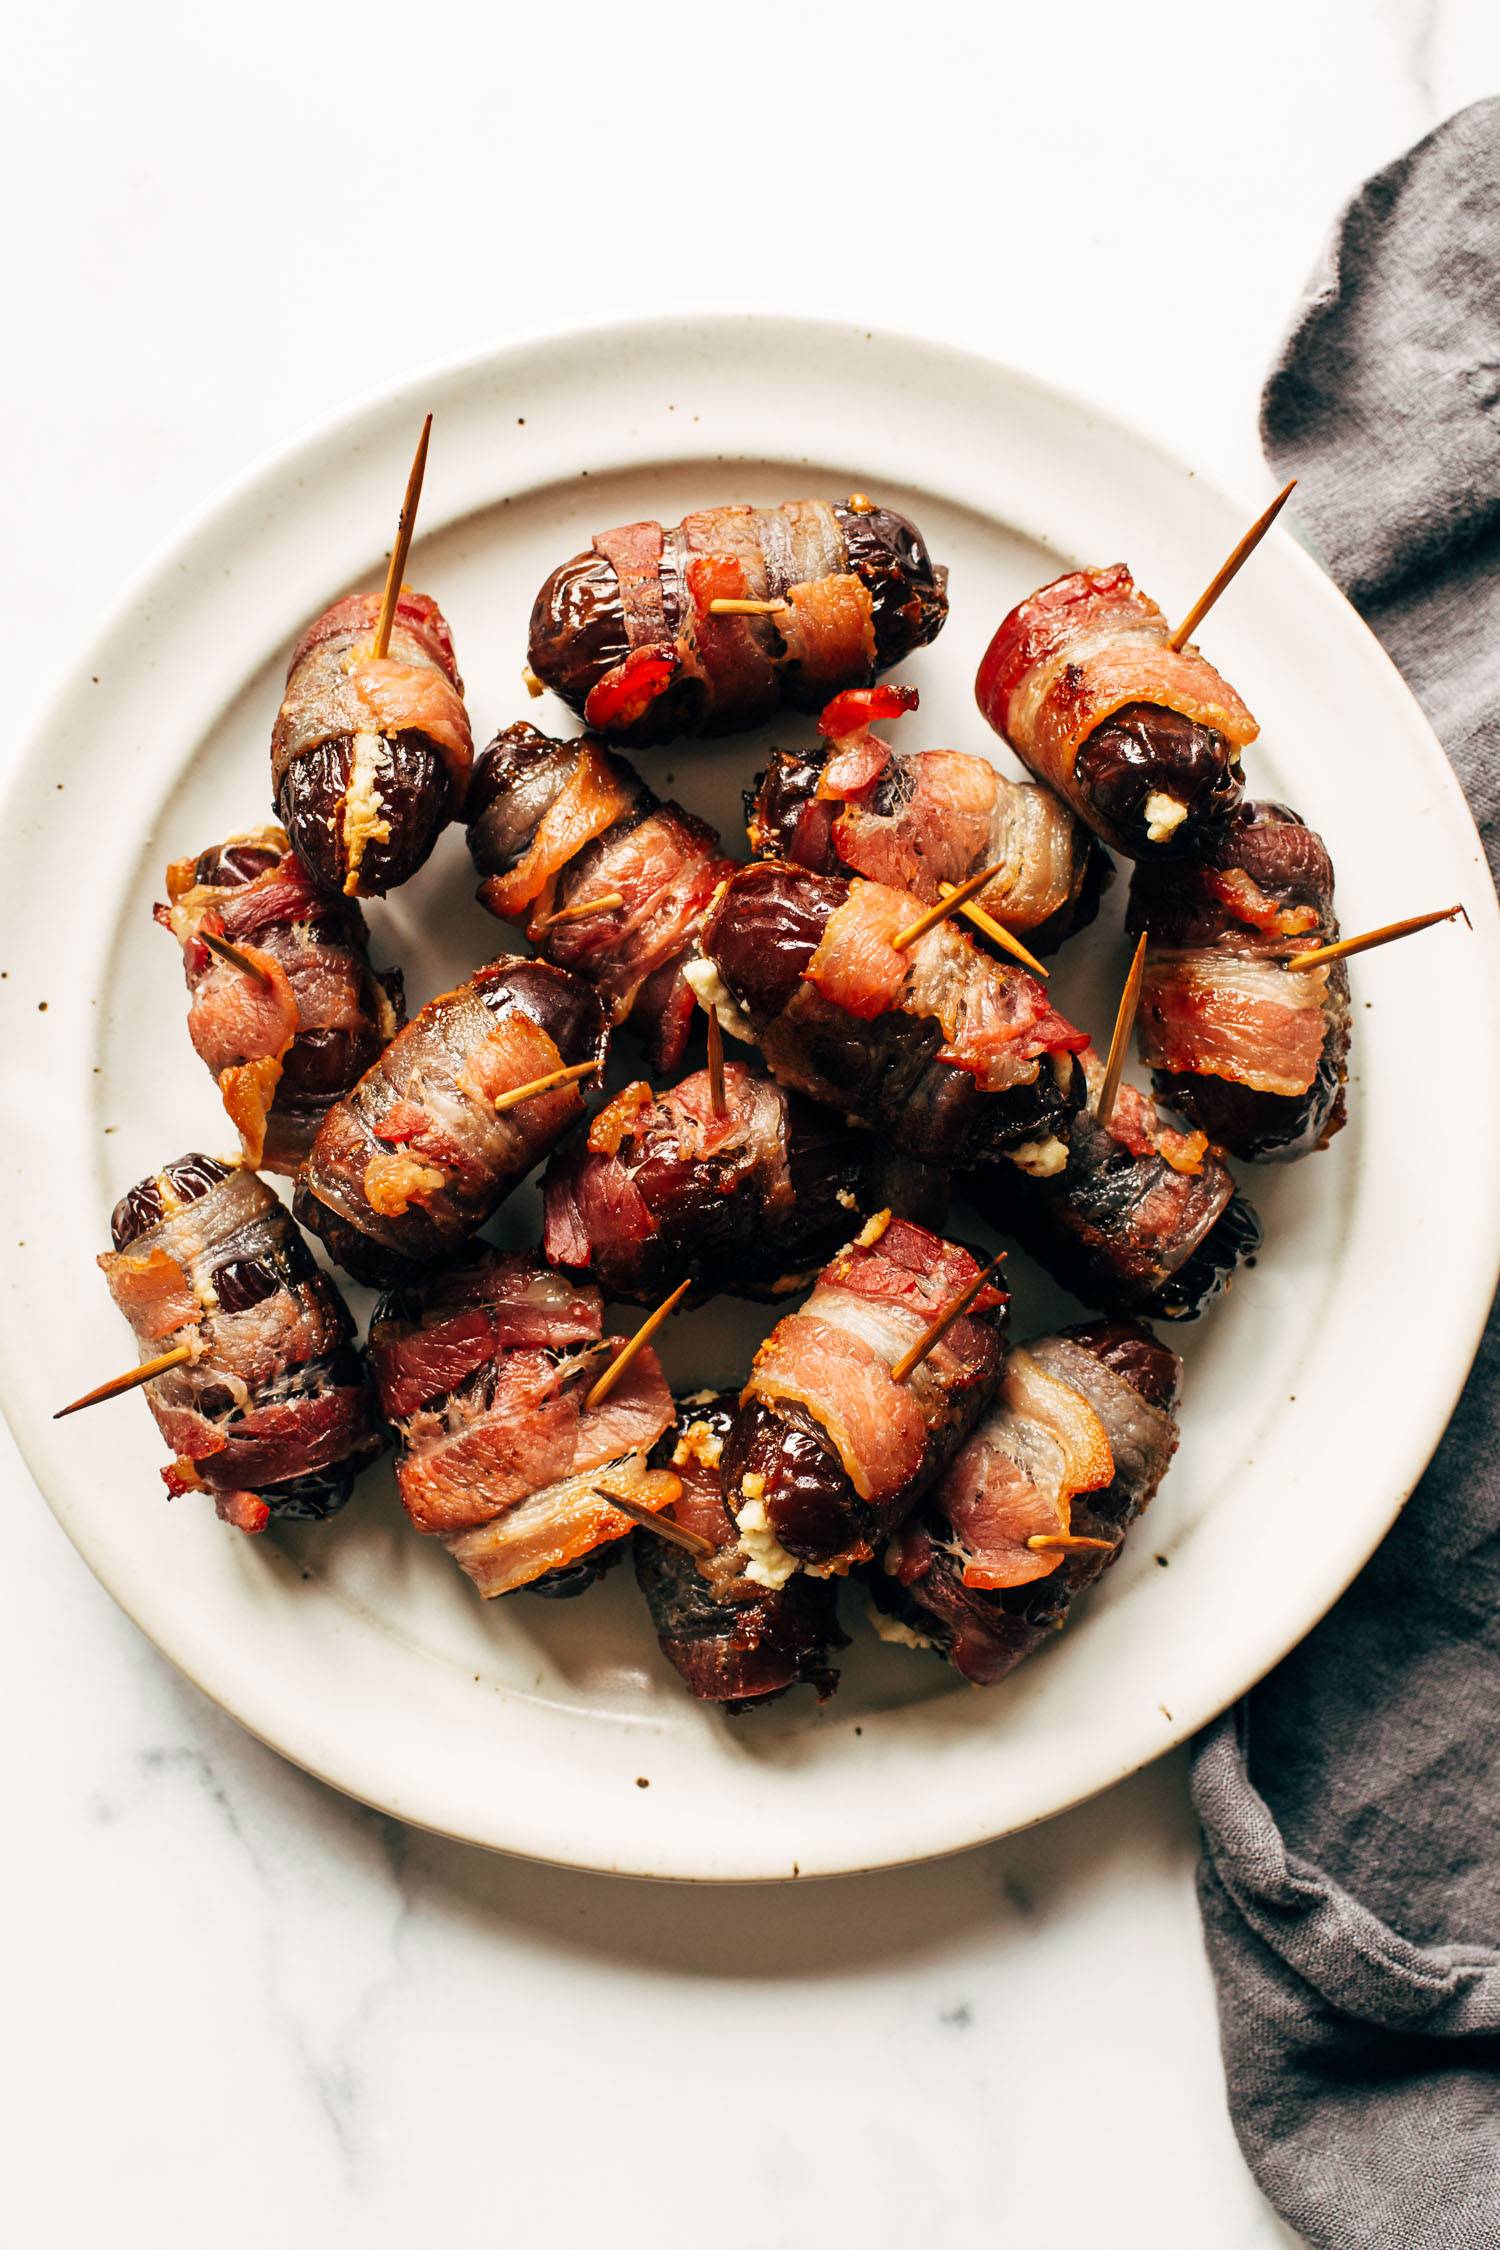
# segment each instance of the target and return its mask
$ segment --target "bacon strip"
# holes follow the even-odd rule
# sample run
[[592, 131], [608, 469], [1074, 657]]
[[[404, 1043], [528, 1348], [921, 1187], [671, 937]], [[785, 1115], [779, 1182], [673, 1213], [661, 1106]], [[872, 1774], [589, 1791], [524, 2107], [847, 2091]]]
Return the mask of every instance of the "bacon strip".
[[638, 801], [642, 787], [628, 765], [586, 737], [560, 791], [543, 813], [528, 850], [509, 872], [489, 875], [480, 889], [481, 902], [499, 918], [519, 922], [549, 891], [557, 875], [587, 843], [607, 833]]
[[855, 873], [910, 892], [927, 904], [987, 866], [997, 871], [976, 902], [984, 912], [1019, 934], [1059, 921], [1052, 942], [1066, 935], [1090, 877], [1095, 895], [1108, 862], [1082, 823], [1048, 790], [1004, 777], [985, 757], [944, 749], [901, 755], [873, 731], [870, 721], [916, 707], [916, 692], [877, 688], [838, 695], [820, 717], [819, 730], [831, 745], [827, 754], [777, 751], [761, 779], [749, 817], [752, 847], [765, 856], [780, 854], [821, 873]]
[[724, 1110], [715, 1111], [709, 1075], [699, 1071], [658, 1097], [641, 1081], [628, 1088], [593, 1119], [586, 1147], [554, 1158], [545, 1180], [545, 1249], [550, 1262], [592, 1271], [611, 1295], [652, 1301], [685, 1274], [696, 1275], [707, 1288], [774, 1295], [820, 1263], [847, 1233], [851, 1211], [866, 1207], [870, 1163], [865, 1144], [835, 1117], [814, 1111], [734, 1061], [724, 1067]]
[[[1012, 1355], [999, 1400], [919, 1511], [891, 1540], [869, 1585], [878, 1610], [897, 1619], [896, 1633], [934, 1648], [971, 1682], [998, 1681], [1064, 1624], [1074, 1599], [1116, 1558], [1131, 1523], [1154, 1496], [1178, 1442], [1174, 1409], [1181, 1363], [1146, 1330], [1131, 1323], [1100, 1323], [1043, 1339]], [[1038, 1536], [1081, 1543], [1033, 1550], [1028, 1541]]]
[[[1205, 855], [1177, 865], [1138, 870], [1132, 884], [1129, 926], [1149, 933], [1140, 1018], [1144, 1056], [1158, 1072], [1214, 1079], [1287, 1102], [1303, 1101], [1304, 1134], [1282, 1112], [1269, 1117], [1275, 1138], [1259, 1146], [1253, 1105], [1225, 1102], [1204, 1088], [1208, 1116], [1236, 1155], [1295, 1153], [1322, 1128], [1320, 1146], [1342, 1122], [1341, 1088], [1348, 1046], [1348, 986], [1342, 963], [1293, 972], [1285, 964], [1297, 951], [1327, 943], [1338, 935], [1332, 862], [1320, 838], [1284, 807], [1255, 802], [1239, 807]], [[1194, 1113], [1200, 1089], [1169, 1080], [1158, 1085], [1163, 1098]]]
[[[601, 997], [612, 1024], [629, 1023], [646, 1044], [655, 1068], [671, 1069], [682, 1059], [696, 1006], [683, 975], [710, 899], [732, 868], [713, 830], [674, 803], [660, 803], [627, 763], [587, 736], [577, 747], [551, 741], [527, 725], [506, 729], [488, 745], [478, 764], [470, 804], [468, 846], [481, 876], [479, 898], [491, 911], [517, 921], [530, 912], [528, 934], [544, 958], [587, 979]], [[583, 913], [597, 900], [619, 901], [597, 913]]]
[[909, 1494], [930, 1454], [932, 1434], [951, 1412], [954, 1397], [983, 1384], [995, 1360], [995, 1335], [983, 1315], [1004, 1305], [1004, 1292], [989, 1287], [902, 1384], [889, 1372], [981, 1269], [969, 1253], [907, 1222], [897, 1220], [872, 1244], [857, 1243], [829, 1264], [801, 1311], [782, 1320], [757, 1353], [741, 1404], [789, 1402], [806, 1409], [830, 1437], [859, 1499], [879, 1508]]
[[997, 1405], [951, 1466], [938, 1500], [963, 1551], [963, 1579], [966, 1586], [993, 1588], [1022, 1585], [1061, 1568], [1065, 1554], [1058, 1548], [1033, 1549], [1028, 1543], [1033, 1536], [1069, 1537], [1074, 1496], [1108, 1485], [1114, 1473], [1114, 1459], [1103, 1424], [1086, 1398], [1019, 1348], [1010, 1353]]
[[976, 690], [982, 710], [1037, 774], [1067, 795], [1077, 754], [1085, 739], [1110, 716], [1133, 702], [1165, 707], [1216, 731], [1237, 749], [1255, 740], [1259, 727], [1237, 693], [1195, 649], [1171, 650], [1169, 623], [1157, 604], [1137, 589], [1126, 565], [1070, 573], [1045, 587], [1016, 607], [998, 628], [981, 665]]
[[[284, 1207], [263, 1181], [246, 1168], [227, 1172], [203, 1158], [189, 1159], [206, 1191], [167, 1210], [158, 1223], [126, 1236], [116, 1220], [117, 1248], [98, 1260], [116, 1303], [130, 1320], [145, 1357], [156, 1357], [170, 1342], [190, 1343], [192, 1357], [143, 1386], [145, 1398], [175, 1459], [169, 1489], [209, 1488], [243, 1530], [261, 1530], [275, 1512], [327, 1514], [341, 1504], [354, 1475], [381, 1447], [365, 1372], [352, 1347], [353, 1326], [332, 1285], [313, 1264]], [[321, 1500], [278, 1498], [274, 1488], [322, 1473], [328, 1481]]]
[[[248, 1165], [295, 1173], [305, 1158], [324, 1110], [356, 1081], [400, 1025], [400, 977], [376, 978], [368, 963], [364, 920], [353, 900], [329, 899], [315, 889], [277, 826], [236, 834], [194, 860], [175, 861], [167, 869], [168, 904], [156, 907], [156, 918], [178, 938], [191, 1000], [187, 1025], [195, 1048], [218, 1081], [226, 1109], [239, 1130]], [[217, 956], [202, 939], [204, 931], [231, 942], [260, 972], [252, 975]]]
[[997, 1092], [1034, 1078], [1036, 1060], [1047, 1053], [1082, 1052], [1088, 1038], [1053, 1009], [1042, 986], [1031, 976], [980, 951], [949, 922], [942, 923], [900, 951], [892, 941], [921, 916], [922, 904], [911, 893], [855, 878], [844, 902], [835, 909], [804, 975], [822, 998], [864, 1022], [897, 1011], [938, 1020], [946, 1037], [938, 1058], [973, 1075], [986, 1092]]
[[1140, 1017], [1146, 1061], [1159, 1069], [1216, 1075], [1265, 1093], [1286, 1096], [1304, 1094], [1316, 1078], [1325, 1042], [1329, 972], [1326, 964], [1305, 972], [1289, 972], [1275, 962], [1223, 952], [1199, 953], [1158, 947], [1148, 951], [1142, 986]]
[[607, 1504], [613, 1493], [654, 1510], [670, 1504], [681, 1488], [678, 1478], [648, 1470], [645, 1457], [674, 1417], [672, 1403], [654, 1353], [642, 1350], [604, 1401], [592, 1409], [583, 1403], [601, 1366], [594, 1347], [603, 1323], [599, 1294], [550, 1274], [536, 1257], [483, 1250], [420, 1290], [382, 1303], [372, 1327], [372, 1359], [384, 1409], [401, 1436], [397, 1473], [403, 1504], [417, 1529], [442, 1538], [485, 1598], [495, 1597], [581, 1559], [630, 1532], [631, 1520]]
[[272, 740], [273, 787], [278, 793], [290, 764], [319, 744], [347, 734], [419, 732], [440, 752], [449, 775], [451, 805], [461, 804], [472, 763], [472, 738], [449, 629], [438, 606], [427, 595], [401, 591], [387, 657], [375, 658], [371, 645], [381, 608], [380, 593], [358, 594], [333, 605], [306, 629], [294, 650]]
[[[471, 983], [434, 999], [403, 1029], [349, 1095], [327, 1114], [310, 1154], [297, 1200], [298, 1215], [318, 1232], [334, 1222], [329, 1244], [342, 1263], [362, 1271], [359, 1244], [368, 1245], [369, 1278], [382, 1279], [381, 1258], [419, 1266], [460, 1246], [584, 1111], [578, 1084], [562, 1084], [497, 1113], [496, 1097], [603, 1051], [604, 1033], [596, 1004], [586, 988], [553, 967], [512, 959], [489, 965]], [[538, 1017], [581, 1023], [583, 1037], [565, 1053]]]

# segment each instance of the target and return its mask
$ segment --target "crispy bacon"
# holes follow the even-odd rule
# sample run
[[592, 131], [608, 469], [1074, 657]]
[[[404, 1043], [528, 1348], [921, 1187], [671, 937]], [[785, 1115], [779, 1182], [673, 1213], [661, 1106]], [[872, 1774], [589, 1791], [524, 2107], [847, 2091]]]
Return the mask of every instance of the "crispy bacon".
[[[589, 980], [615, 1026], [628, 1023], [645, 1042], [655, 1068], [670, 1069], [680, 1062], [692, 1025], [695, 1004], [683, 975], [712, 893], [731, 870], [714, 831], [673, 803], [660, 803], [627, 763], [586, 736], [580, 743], [554, 742], [523, 724], [497, 735], [479, 760], [469, 807], [469, 845], [483, 879], [478, 896], [493, 913], [517, 921], [530, 914], [528, 934], [544, 958]], [[604, 898], [621, 902], [592, 915], [579, 911]]]
[[1257, 738], [1258, 726], [1236, 692], [1194, 648], [1171, 650], [1169, 623], [1159, 606], [1136, 587], [1126, 565], [1076, 572], [1052, 582], [1013, 610], [994, 635], [980, 670], [977, 695], [986, 714], [1033, 770], [1066, 777], [1083, 741], [1104, 720], [1128, 704], [1142, 703], [1174, 710], [1243, 747]]
[[997, 1380], [1006, 1293], [990, 1284], [901, 1382], [891, 1373], [981, 1269], [969, 1252], [908, 1222], [893, 1220], [881, 1228], [878, 1221], [825, 1268], [804, 1308], [780, 1322], [756, 1355], [726, 1458], [725, 1490], [740, 1530], [768, 1532], [787, 1554], [841, 1571], [870, 1551], [872, 1541], [900, 1520], [965, 1436]]
[[732, 1061], [724, 1071], [724, 1109], [716, 1113], [708, 1074], [700, 1071], [657, 1097], [642, 1081], [627, 1088], [592, 1121], [586, 1146], [553, 1159], [545, 1183], [545, 1250], [551, 1262], [590, 1271], [611, 1295], [650, 1302], [688, 1273], [705, 1289], [776, 1295], [816, 1270], [848, 1232], [851, 1213], [868, 1209], [876, 1172], [874, 1148], [836, 1116], [788, 1095]]
[[1116, 1558], [1131, 1524], [1153, 1497], [1175, 1451], [1179, 1360], [1145, 1330], [1128, 1323], [1100, 1324], [1062, 1332], [1012, 1353], [997, 1402], [917, 1514], [895, 1534], [867, 1582], [878, 1612], [895, 1620], [894, 1636], [931, 1646], [972, 1682], [996, 1682], [1064, 1624], [1074, 1599]]
[[737, 873], [719, 894], [705, 921], [701, 944], [737, 1014], [729, 1028], [755, 1036], [772, 1071], [783, 1084], [852, 1113], [908, 1153], [936, 1166], [994, 1160], [1062, 1128], [1082, 1090], [1069, 1058], [1087, 1045], [1087, 1038], [1052, 1008], [1039, 982], [1013, 965], [978, 950], [950, 920], [900, 949], [893, 941], [923, 915], [922, 901], [883, 885], [821, 877], [780, 863], [763, 862]]
[[647, 1456], [672, 1419], [672, 1403], [654, 1353], [641, 1350], [604, 1401], [589, 1409], [584, 1400], [610, 1354], [600, 1352], [602, 1313], [599, 1293], [553, 1275], [536, 1256], [480, 1249], [464, 1263], [382, 1301], [371, 1327], [372, 1364], [384, 1410], [399, 1432], [397, 1476], [404, 1507], [419, 1531], [441, 1537], [486, 1599], [575, 1567], [632, 1530], [631, 1519], [608, 1505], [613, 1494], [654, 1510], [669, 1505], [681, 1489], [678, 1478], [648, 1469]]
[[[557, 876], [584, 846], [603, 835], [636, 806], [645, 794], [643, 784], [626, 762], [586, 737], [573, 751], [558, 791], [542, 812], [528, 846], [511, 868], [487, 876], [478, 893], [482, 904], [500, 919], [522, 923], [539, 901], [550, 898]], [[520, 732], [513, 728], [482, 754], [481, 765], [502, 744]]]
[[877, 689], [838, 696], [818, 721], [827, 752], [775, 751], [748, 804], [751, 844], [758, 854], [784, 857], [819, 872], [856, 874], [906, 890], [928, 904], [987, 866], [998, 870], [975, 903], [1004, 927], [1051, 947], [1092, 918], [1111, 865], [1088, 831], [1050, 791], [1004, 777], [986, 758], [947, 749], [901, 755], [871, 730], [871, 718], [917, 707], [915, 690]]
[[1103, 839], [1137, 856], [1157, 850], [1182, 851], [1201, 841], [1212, 823], [1238, 799], [1238, 752], [1258, 735], [1257, 724], [1235, 691], [1194, 647], [1173, 650], [1167, 618], [1135, 585], [1125, 565], [1068, 573], [1019, 604], [999, 626], [979, 667], [975, 690], [981, 710], [1041, 781], [1054, 788]]
[[596, 999], [583, 982], [548, 964], [504, 957], [478, 972], [471, 982], [428, 1003], [345, 1098], [328, 1113], [314, 1143], [297, 1196], [297, 1213], [351, 1271], [378, 1284], [458, 1249], [584, 1112], [578, 1082], [560, 1085], [497, 1113], [496, 1097], [570, 1065], [604, 1056], [608, 1036]]
[[[695, 512], [671, 529], [643, 521], [604, 533], [549, 578], [533, 609], [529, 646], [531, 670], [596, 728], [617, 740], [652, 741], [683, 733], [714, 733], [754, 724], [786, 701], [813, 707], [834, 690], [864, 682], [934, 636], [946, 616], [945, 572], [934, 566], [912, 524], [885, 509], [802, 502], [765, 510], [739, 504]], [[715, 613], [713, 603], [724, 599], [774, 602], [769, 614]]]
[[903, 892], [859, 879], [846, 883], [766, 861], [735, 876], [716, 900], [704, 927], [703, 948], [740, 1013], [739, 1036], [747, 1023], [781, 1082], [865, 1118], [909, 1153], [935, 1164], [990, 1160], [1053, 1129], [1076, 1107], [1077, 1093], [1069, 1057], [1087, 1045], [1087, 1037], [1052, 1008], [1040, 983], [1013, 965], [978, 950], [950, 919], [900, 948], [895, 941], [923, 916], [922, 902]]
[[1291, 971], [1288, 959], [1337, 938], [1332, 866], [1321, 840], [1285, 807], [1262, 803], [1243, 805], [1202, 859], [1137, 870], [1130, 899], [1129, 926], [1150, 932], [1140, 1007], [1141, 1041], [1159, 1095], [1244, 1158], [1286, 1158], [1326, 1146], [1344, 1121], [1350, 1019], [1347, 973], [1342, 962]]
[[1227, 1078], [1258, 1092], [1292, 1097], [1306, 1092], [1315, 1078], [1325, 1042], [1329, 973], [1327, 965], [1305, 972], [1286, 972], [1279, 964], [1252, 956], [1204, 955], [1158, 947], [1149, 953], [1141, 995], [1141, 1025], [1147, 1061], [1164, 1071]]
[[1092, 1115], [1103, 1080], [1103, 1062], [1090, 1046], [1082, 1057], [1090, 1103], [1069, 1125], [1055, 1162], [1029, 1171], [996, 1166], [970, 1176], [969, 1189], [977, 1205], [1003, 1231], [1013, 1233], [1050, 1272], [1087, 1304], [1168, 1319], [1192, 1318], [1225, 1287], [1242, 1258], [1258, 1246], [1259, 1228], [1251, 1208], [1238, 1195], [1222, 1154], [1201, 1135], [1182, 1135], [1164, 1124], [1149, 1097], [1123, 1084], [1106, 1129]]
[[323, 742], [345, 734], [415, 732], [435, 744], [448, 771], [452, 806], [461, 805], [472, 760], [472, 739], [450, 631], [441, 611], [429, 596], [401, 590], [387, 657], [375, 658], [371, 645], [381, 609], [380, 593], [358, 594], [336, 603], [310, 624], [295, 647], [272, 741], [273, 786], [278, 792], [292, 763]]
[[995, 1588], [1025, 1584], [1061, 1568], [1065, 1558], [1062, 1547], [1029, 1543], [1070, 1538], [1073, 1498], [1108, 1484], [1114, 1473], [1113, 1455], [1102, 1422], [1081, 1392], [1048, 1372], [1022, 1347], [1008, 1357], [997, 1405], [956, 1460], [943, 1483], [941, 1504], [963, 1556], [963, 1583], [970, 1587]]
[[256, 1175], [194, 1154], [140, 1184], [117, 1206], [112, 1230], [115, 1248], [98, 1260], [118, 1306], [131, 1322], [146, 1359], [180, 1343], [190, 1346], [190, 1358], [144, 1385], [145, 1398], [175, 1459], [167, 1478], [169, 1492], [209, 1489], [225, 1519], [254, 1532], [274, 1518], [324, 1517], [345, 1503], [359, 1469], [382, 1448], [374, 1404], [347, 1312], [330, 1283], [313, 1264], [284, 1207]]
[[[400, 974], [374, 975], [368, 962], [364, 918], [352, 900], [331, 898], [315, 889], [279, 827], [239, 834], [167, 869], [168, 903], [155, 912], [181, 945], [191, 1002], [188, 1021], [193, 1044], [219, 1083], [226, 1109], [240, 1132], [247, 1164], [290, 1173], [299, 1170], [326, 1110], [350, 1089], [399, 1027], [402, 1015]], [[253, 974], [217, 956], [203, 940], [203, 932], [230, 942], [253, 966]]]
[[746, 1577], [739, 1534], [723, 1502], [719, 1467], [735, 1411], [732, 1396], [710, 1394], [679, 1404], [677, 1422], [659, 1441], [652, 1461], [681, 1479], [681, 1494], [670, 1510], [673, 1520], [714, 1543], [714, 1554], [702, 1560], [661, 1539], [643, 1538], [634, 1541], [635, 1569], [664, 1653], [695, 1697], [725, 1704], [732, 1713], [758, 1706], [800, 1683], [812, 1684], [823, 1701], [838, 1681], [827, 1658], [846, 1639], [838, 1628], [834, 1581], [799, 1573], [774, 1589]]

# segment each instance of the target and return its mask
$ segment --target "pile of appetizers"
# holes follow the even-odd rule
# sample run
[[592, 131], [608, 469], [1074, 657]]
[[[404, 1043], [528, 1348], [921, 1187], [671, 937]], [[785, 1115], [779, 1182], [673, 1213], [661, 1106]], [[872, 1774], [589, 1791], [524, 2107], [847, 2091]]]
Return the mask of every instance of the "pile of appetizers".
[[[362, 1470], [389, 1445], [412, 1530], [442, 1541], [481, 1596], [580, 1596], [628, 1551], [662, 1650], [693, 1695], [741, 1711], [803, 1683], [832, 1692], [841, 1581], [856, 1581], [878, 1632], [992, 1683], [1060, 1627], [1155, 1493], [1176, 1448], [1181, 1361], [1152, 1325], [1192, 1320], [1224, 1292], [1261, 1230], [1225, 1159], [1286, 1160], [1325, 1147], [1344, 1121], [1350, 999], [1327, 849], [1290, 809], [1246, 798], [1240, 760], [1258, 733], [1247, 705], [1187, 636], [1119, 566], [1068, 572], [1002, 619], [978, 669], [978, 708], [1033, 778], [1010, 780], [977, 750], [912, 748], [917, 692], [881, 679], [944, 626], [947, 580], [913, 523], [867, 499], [719, 509], [607, 531], [548, 578], [531, 614], [526, 686], [561, 696], [585, 727], [561, 739], [509, 722], [477, 757], [451, 635], [437, 602], [402, 583], [426, 431], [385, 590], [339, 601], [301, 635], [271, 734], [272, 823], [250, 826], [169, 865], [157, 917], [181, 947], [191, 1036], [242, 1142], [239, 1163], [188, 1153], [127, 1191], [100, 1267], [137, 1340], [140, 1365], [75, 1405], [141, 1386], [169, 1450], [168, 1493], [202, 1492], [238, 1531], [337, 1517]], [[399, 972], [372, 967], [362, 904], [407, 881], [451, 821], [463, 822], [496, 950], [408, 1019]], [[645, 785], [627, 747], [755, 727], [781, 712], [786, 737], [746, 786], [746, 836], [727, 838]], [[1046, 959], [1091, 922], [1118, 855], [1132, 862], [1127, 926], [1140, 942], [1114, 1031], [1097, 1046], [1050, 1001]], [[766, 1334], [739, 1390], [674, 1399], [650, 1340], [666, 1317], [722, 1291], [766, 1302]], [[1091, 1318], [1014, 1342], [1001, 1268], [947, 1231], [958, 1200], [1050, 1270]], [[541, 1242], [501, 1251], [480, 1231], [519, 1184], [544, 1165]], [[304, 1234], [379, 1299], [364, 1340]], [[618, 1041], [647, 1072], [604, 1101], [601, 1074]], [[605, 1298], [652, 1308], [631, 1338], [604, 1335]], [[1152, 1090], [1122, 1076], [1133, 1027]]]

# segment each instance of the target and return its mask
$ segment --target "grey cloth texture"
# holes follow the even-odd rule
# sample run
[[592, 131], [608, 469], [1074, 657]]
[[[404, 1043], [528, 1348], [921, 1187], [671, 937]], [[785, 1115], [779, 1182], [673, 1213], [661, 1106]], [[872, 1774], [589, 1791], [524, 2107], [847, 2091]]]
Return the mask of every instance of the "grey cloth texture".
[[[1231, 2114], [1245, 2156], [1269, 2200], [1317, 2250], [1489, 2250], [1500, 2244], [1500, 1320], [1495, 1311], [1456, 1416], [1401, 1519], [1361, 1577], [1309, 1639], [1196, 1745], [1192, 1790], [1205, 1837], [1199, 1896], [1217, 1991]], [[1500, 819], [1500, 99], [1468, 108], [1366, 184], [1344, 214], [1263, 396], [1264, 447], [1279, 477], [1298, 475], [1298, 527], [1388, 647], [1431, 719], [1471, 800], [1494, 872]], [[1405, 1293], [1416, 1276], [1391, 1274], [1391, 1319], [1421, 1317]], [[1500, 1151], [1481, 1146], [1464, 1160], [1494, 1165]], [[1399, 807], [1392, 807], [1393, 873], [1398, 869]], [[1462, 1119], [1460, 1071], [1447, 1096]]]

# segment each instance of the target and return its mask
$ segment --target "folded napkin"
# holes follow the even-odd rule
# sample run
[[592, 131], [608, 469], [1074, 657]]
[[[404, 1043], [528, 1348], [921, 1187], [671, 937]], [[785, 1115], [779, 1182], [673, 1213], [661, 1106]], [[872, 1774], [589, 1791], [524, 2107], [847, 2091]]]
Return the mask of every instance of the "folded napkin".
[[[1495, 2250], [1500, 2243], [1500, 1320], [1495, 1313], [1451, 1428], [1400, 1521], [1352, 1589], [1301, 1647], [1197, 1744], [1192, 1787], [1205, 1838], [1200, 1891], [1234, 2125], [1251, 2170], [1286, 2220], [1321, 2250]], [[1263, 397], [1263, 442], [1279, 477], [1297, 474], [1300, 524], [1420, 698], [1470, 798], [1494, 871], [1500, 826], [1500, 99], [1465, 110], [1365, 185], [1344, 214]]]

